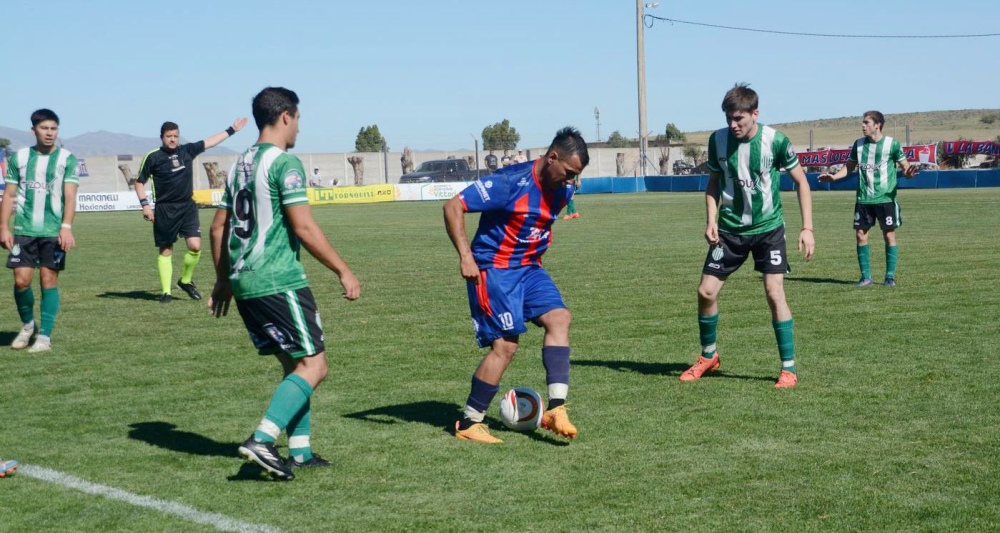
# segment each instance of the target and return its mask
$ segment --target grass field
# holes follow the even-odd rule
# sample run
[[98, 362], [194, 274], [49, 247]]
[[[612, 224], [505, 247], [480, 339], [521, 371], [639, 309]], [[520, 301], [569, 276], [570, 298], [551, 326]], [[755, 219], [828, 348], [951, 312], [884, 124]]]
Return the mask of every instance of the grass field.
[[[313, 398], [314, 448], [336, 464], [330, 469], [301, 471], [292, 483], [269, 482], [237, 458], [236, 448], [255, 426], [280, 375], [275, 360], [254, 355], [238, 315], [212, 319], [204, 305], [180, 296], [171, 305], [159, 305], [151, 229], [137, 213], [81, 214], [75, 226], [78, 242], [61, 282], [63, 304], [49, 354], [0, 351], [2, 385], [0, 455], [28, 465], [0, 483], [0, 531], [215, 531], [215, 526], [38, 479], [41, 469], [254, 525], [286, 531], [980, 531], [1000, 529], [1000, 413], [1000, 330], [1000, 246], [991, 214], [1000, 203], [1000, 189], [903, 191], [899, 287], [858, 289], [852, 220], [853, 193], [815, 193], [816, 258], [808, 265], [795, 255], [785, 289], [795, 318], [800, 383], [794, 390], [774, 390], [779, 361], [760, 279], [748, 266], [732, 277], [721, 294], [720, 373], [683, 385], [676, 378], [698, 355], [695, 289], [705, 253], [701, 194], [586, 195], [578, 200], [581, 219], [557, 222], [546, 263], [574, 314], [571, 410], [581, 435], [571, 443], [547, 435], [494, 431], [506, 441], [497, 447], [460, 442], [449, 434], [478, 361], [456, 255], [444, 231], [438, 202], [321, 207], [314, 214], [365, 286], [359, 302], [342, 301], [338, 280], [309, 257], [304, 260], [325, 324], [332, 373]], [[541, 332], [532, 328], [501, 385], [545, 389], [540, 357]], [[0, 344], [9, 344], [19, 324], [9, 293], [0, 309]], [[207, 253], [194, 279], [207, 295], [213, 277]], [[876, 280], [884, 273], [884, 254], [875, 237], [871, 262]], [[785, 195], [786, 219], [794, 230], [800, 226], [794, 195]], [[489, 419], [498, 428], [496, 401]], [[211, 212], [201, 213], [206, 231]]]

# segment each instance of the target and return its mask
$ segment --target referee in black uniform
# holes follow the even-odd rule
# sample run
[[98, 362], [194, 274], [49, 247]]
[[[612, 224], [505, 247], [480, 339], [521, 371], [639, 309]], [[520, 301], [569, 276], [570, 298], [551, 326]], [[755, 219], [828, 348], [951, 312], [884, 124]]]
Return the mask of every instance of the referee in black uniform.
[[[158, 269], [161, 285], [160, 303], [171, 302], [172, 260], [173, 246], [179, 235], [184, 238], [188, 250], [184, 257], [184, 269], [177, 286], [183, 290], [194, 300], [202, 299], [191, 279], [201, 256], [201, 232], [197, 206], [193, 199], [193, 166], [195, 158], [207, 149], [217, 145], [243, 128], [247, 122], [247, 117], [236, 119], [230, 127], [202, 141], [179, 145], [179, 126], [173, 122], [164, 122], [160, 131], [162, 146], [146, 155], [141, 164], [135, 188], [145, 219], [153, 222], [155, 244], [159, 250]], [[155, 211], [151, 206], [145, 190], [145, 184], [152, 177], [155, 196]]]

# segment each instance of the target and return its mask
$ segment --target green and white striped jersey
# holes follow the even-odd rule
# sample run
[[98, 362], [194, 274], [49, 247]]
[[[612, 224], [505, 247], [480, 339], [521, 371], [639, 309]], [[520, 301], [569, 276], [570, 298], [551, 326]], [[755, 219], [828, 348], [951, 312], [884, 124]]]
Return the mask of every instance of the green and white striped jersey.
[[747, 235], [761, 234], [776, 229], [784, 224], [780, 196], [780, 168], [793, 169], [799, 165], [798, 158], [788, 138], [782, 133], [768, 126], [758, 123], [758, 132], [751, 139], [744, 141], [737, 139], [727, 127], [717, 131], [709, 138], [708, 165], [709, 171], [719, 176], [720, 199], [719, 204], [719, 230], [730, 234]]
[[858, 165], [859, 181], [857, 193], [857, 202], [863, 204], [877, 204], [895, 202], [897, 187], [897, 176], [896, 163], [907, 159], [899, 141], [889, 136], [884, 136], [877, 142], [873, 142], [866, 137], [859, 138], [853, 145], [848, 160]]
[[304, 169], [300, 160], [271, 144], [262, 144], [251, 147], [238, 158], [228, 177], [220, 206], [228, 210], [230, 228], [227, 241], [230, 255], [230, 277], [234, 297], [238, 300], [267, 296], [306, 287], [308, 283], [299, 259], [300, 243], [284, 214], [283, 208], [308, 203]]
[[9, 159], [8, 171], [5, 180], [5, 187], [17, 187], [17, 191], [12, 234], [17, 235], [40, 237], [58, 237], [61, 227], [65, 202], [64, 193], [64, 184], [72, 184], [79, 185], [78, 164], [76, 157], [66, 150], [56, 146], [50, 154], [41, 154], [33, 147], [19, 149]]

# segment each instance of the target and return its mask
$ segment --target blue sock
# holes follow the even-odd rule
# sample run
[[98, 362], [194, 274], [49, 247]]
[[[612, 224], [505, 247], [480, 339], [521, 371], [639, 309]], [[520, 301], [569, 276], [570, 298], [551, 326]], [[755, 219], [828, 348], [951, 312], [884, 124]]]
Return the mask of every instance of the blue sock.
[[482, 422], [491, 402], [499, 390], [499, 384], [493, 385], [481, 380], [473, 374], [471, 385], [471, 390], [467, 400], [463, 418], [460, 422], [460, 429], [466, 429], [474, 423]]
[[551, 409], [565, 404], [568, 392], [570, 365], [570, 346], [544, 346], [542, 350], [542, 359], [546, 372], [547, 392], [549, 399], [547, 408]]

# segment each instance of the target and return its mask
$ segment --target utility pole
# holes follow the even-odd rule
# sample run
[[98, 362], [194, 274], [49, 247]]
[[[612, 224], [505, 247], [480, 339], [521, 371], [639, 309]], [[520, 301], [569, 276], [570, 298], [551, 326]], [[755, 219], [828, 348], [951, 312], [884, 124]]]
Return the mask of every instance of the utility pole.
[[595, 106], [594, 111], [596, 123], [597, 131], [597, 142], [601, 142], [600, 125], [600, 113], [598, 107]]
[[646, 119], [646, 91], [645, 68], [644, 45], [644, 0], [637, 0], [636, 6], [637, 18], [637, 50], [638, 94], [639, 134], [639, 154], [641, 171], [642, 177], [646, 175], [647, 126]]

